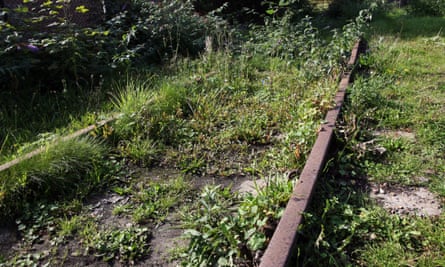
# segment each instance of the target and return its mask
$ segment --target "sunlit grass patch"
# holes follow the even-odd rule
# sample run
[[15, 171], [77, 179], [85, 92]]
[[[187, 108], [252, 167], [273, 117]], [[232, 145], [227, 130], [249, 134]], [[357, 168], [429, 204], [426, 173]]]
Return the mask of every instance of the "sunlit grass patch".
[[[440, 73], [444, 72], [443, 59], [443, 47], [439, 44], [444, 41], [440, 34], [433, 37], [426, 37], [420, 36], [407, 40], [397, 38], [376, 36], [371, 43], [371, 47], [375, 47], [374, 55], [379, 65], [385, 67], [379, 69], [384, 71], [388, 69], [395, 70], [391, 75], [394, 84], [383, 88], [379, 92], [386, 100], [385, 109], [377, 113], [375, 118], [379, 123], [380, 128], [401, 129], [415, 133], [416, 141], [413, 145], [410, 152], [401, 152], [392, 156], [394, 160], [388, 169], [394, 171], [397, 166], [401, 170], [418, 170], [407, 176], [414, 177], [423, 171], [433, 168], [435, 161], [442, 161], [443, 157], [437, 148], [443, 147], [443, 119], [438, 115], [442, 111], [445, 98], [445, 94], [440, 88], [442, 77]], [[394, 177], [387, 173], [381, 177]], [[382, 49], [385, 47], [390, 49]]]
[[[395, 231], [395, 236], [390, 236], [385, 241], [367, 245], [364, 249], [360, 251], [360, 262], [369, 266], [380, 266], [383, 264], [386, 266], [399, 266], [403, 264], [409, 265], [414, 264], [420, 266], [430, 266], [441, 265], [445, 262], [443, 256], [443, 252], [440, 244], [445, 241], [445, 236], [439, 227], [443, 223], [444, 215], [439, 218], [430, 219], [428, 218], [421, 219], [419, 218], [407, 219], [400, 224]], [[388, 218], [395, 222], [395, 218]]]
[[[403, 214], [392, 209], [383, 209], [388, 203], [381, 199], [390, 194], [395, 199], [405, 193], [411, 197], [420, 210], [429, 208], [428, 204], [443, 206], [444, 188], [444, 126], [441, 114], [445, 103], [445, 95], [442, 89], [444, 67], [443, 38], [443, 18], [415, 17], [400, 9], [389, 8], [376, 16], [368, 32], [368, 53], [360, 58], [361, 71], [349, 91], [342, 119], [347, 125], [339, 128], [340, 143], [345, 145], [337, 154], [325, 178], [325, 183], [319, 185], [312, 211], [307, 214], [300, 238], [298, 266], [352, 265], [369, 266], [428, 266], [443, 265], [444, 257], [443, 214], [430, 217]], [[431, 191], [436, 198], [430, 203], [422, 204], [419, 197], [415, 199], [409, 188], [419, 188]], [[388, 185], [407, 186], [403, 192], [388, 192], [380, 189]], [[373, 185], [378, 185], [379, 191], [374, 193]], [[325, 205], [319, 206], [320, 201], [325, 201]], [[369, 195], [378, 195], [374, 200]], [[407, 207], [394, 207], [402, 210]]]
[[30, 201], [34, 201], [40, 199], [62, 199], [86, 194], [103, 179], [101, 169], [103, 158], [107, 152], [107, 148], [101, 142], [88, 137], [82, 137], [47, 145], [44, 151], [30, 159], [21, 162], [0, 173], [2, 198], [0, 203], [2, 212], [5, 216], [21, 212], [21, 206]]

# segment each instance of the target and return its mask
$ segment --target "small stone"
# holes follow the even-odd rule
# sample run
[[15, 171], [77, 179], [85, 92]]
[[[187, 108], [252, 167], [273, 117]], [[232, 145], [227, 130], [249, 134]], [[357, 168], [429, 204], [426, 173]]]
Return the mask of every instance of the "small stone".
[[376, 147], [375, 149], [380, 155], [384, 154], [387, 150], [383, 147]]
[[71, 256], [76, 257], [80, 256], [83, 254], [79, 251], [75, 251], [71, 253]]
[[114, 196], [109, 199], [108, 198], [108, 202], [114, 204], [122, 200], [124, 197], [122, 196], [116, 195], [118, 196]]
[[419, 176], [421, 177], [418, 177], [418, 181], [422, 183], [425, 183], [429, 181], [429, 179], [423, 176]]

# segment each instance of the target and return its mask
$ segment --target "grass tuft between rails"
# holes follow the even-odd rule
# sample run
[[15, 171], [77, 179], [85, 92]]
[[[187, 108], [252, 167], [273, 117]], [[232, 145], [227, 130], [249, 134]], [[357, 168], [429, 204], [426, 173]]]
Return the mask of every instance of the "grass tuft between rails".
[[30, 159], [22, 161], [16, 165], [0, 173], [1, 184], [0, 191], [0, 206], [3, 219], [5, 219], [9, 216], [14, 216], [22, 210], [22, 205], [31, 202], [42, 200], [52, 200], [69, 199], [76, 196], [84, 196], [88, 194], [91, 189], [102, 181], [102, 171], [103, 159], [109, 149], [102, 143], [89, 137], [83, 137], [52, 144], [46, 145], [44, 151]]

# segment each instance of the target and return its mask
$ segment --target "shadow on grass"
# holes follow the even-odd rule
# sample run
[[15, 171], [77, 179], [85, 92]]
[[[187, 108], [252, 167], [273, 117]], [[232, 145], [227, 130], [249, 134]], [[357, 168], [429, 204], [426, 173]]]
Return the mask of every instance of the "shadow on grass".
[[33, 142], [39, 139], [39, 134], [51, 132], [57, 132], [64, 128], [69, 127], [74, 122], [81, 125], [71, 127], [78, 128], [96, 122], [97, 118], [96, 113], [104, 109], [109, 101], [110, 93], [106, 89], [108, 86], [104, 85], [86, 89], [74, 88], [68, 88], [65, 90], [52, 90], [44, 93], [32, 90], [20, 91], [0, 91], [0, 160], [16, 150], [24, 143]]
[[398, 37], [405, 40], [413, 39], [419, 37], [424, 37], [445, 36], [445, 17], [420, 16], [416, 16], [409, 14], [404, 9], [394, 9], [393, 11], [386, 13], [381, 13], [376, 15], [371, 26], [370, 33], [378, 35], [389, 35]]

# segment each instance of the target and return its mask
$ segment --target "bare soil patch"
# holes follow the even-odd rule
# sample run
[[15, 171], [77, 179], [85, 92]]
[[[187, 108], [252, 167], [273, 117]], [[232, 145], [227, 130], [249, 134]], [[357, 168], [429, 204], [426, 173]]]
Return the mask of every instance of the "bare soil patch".
[[380, 205], [391, 213], [401, 215], [432, 216], [439, 216], [442, 211], [441, 203], [440, 199], [427, 189], [423, 187], [412, 187], [383, 184], [371, 184], [371, 188], [370, 197], [376, 200]]
[[[71, 266], [126, 266], [118, 261], [105, 262], [92, 251], [87, 249], [80, 238], [75, 236], [64, 240], [55, 244], [49, 233], [42, 233], [40, 244], [34, 244], [30, 247], [22, 248], [22, 241], [15, 227], [0, 228], [0, 255], [7, 258], [23, 253], [47, 251], [41, 257], [40, 264]], [[160, 266], [171, 267], [180, 265], [171, 255], [187, 245], [187, 241], [182, 236], [184, 229], [181, 228], [181, 216], [177, 207], [172, 210], [163, 221], [147, 226], [151, 228], [150, 251], [146, 257], [130, 264], [133, 266]], [[113, 211], [116, 207], [129, 204], [134, 205], [131, 195], [117, 193], [112, 190], [105, 192], [99, 192], [90, 196], [85, 202], [80, 215], [92, 218], [98, 227], [98, 231], [113, 229], [125, 229], [136, 225], [131, 216], [124, 214], [114, 214]], [[240, 174], [227, 177], [219, 177], [210, 175], [197, 177], [189, 177], [193, 191], [197, 192], [206, 185], [220, 185], [224, 187], [231, 186], [233, 191], [243, 191], [243, 187], [249, 188], [244, 192], [254, 192], [256, 186], [264, 186], [264, 181], [253, 182], [250, 175]], [[153, 181], [159, 182], [174, 179], [183, 174], [176, 169], [156, 168], [150, 169], [141, 168], [133, 170], [131, 181], [134, 187]]]
[[395, 131], [389, 130], [376, 131], [372, 134], [375, 136], [382, 136], [390, 138], [405, 138], [409, 140], [415, 140], [415, 134], [409, 129], [404, 130], [406, 131], [399, 130]]

